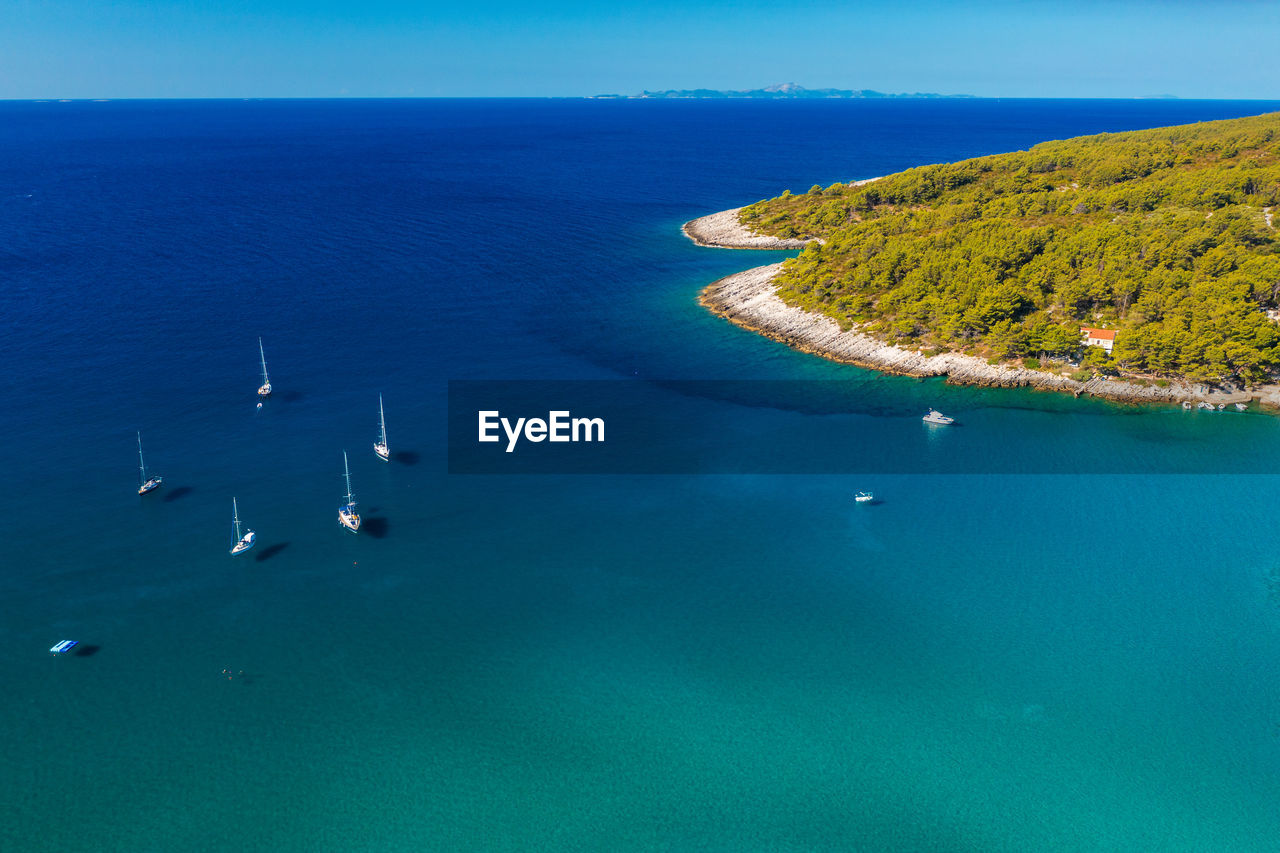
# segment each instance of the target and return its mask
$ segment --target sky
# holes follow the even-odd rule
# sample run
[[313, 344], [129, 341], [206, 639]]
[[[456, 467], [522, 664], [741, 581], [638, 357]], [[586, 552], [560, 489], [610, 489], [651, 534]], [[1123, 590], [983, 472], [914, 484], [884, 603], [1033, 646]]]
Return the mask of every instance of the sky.
[[861, 3], [826, 0], [706, 2], [699, 0], [449, 0], [0, 0], [0, 98], [409, 97], [571, 97], [685, 88], [750, 89], [793, 81], [805, 87], [960, 93], [992, 97], [1089, 97], [1280, 98], [1280, 2], [1167, 0]]

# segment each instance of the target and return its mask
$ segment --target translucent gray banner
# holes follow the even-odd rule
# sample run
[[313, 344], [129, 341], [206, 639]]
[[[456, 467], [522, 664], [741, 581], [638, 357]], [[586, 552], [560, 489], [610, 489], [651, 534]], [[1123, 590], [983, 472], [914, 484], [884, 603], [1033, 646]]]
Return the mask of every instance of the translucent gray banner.
[[[1258, 411], [1188, 412], [1173, 406], [1125, 406], [1015, 389], [969, 389], [886, 378], [881, 383], [825, 381], [450, 381], [448, 414], [449, 472], [459, 474], [743, 474], [922, 473], [991, 474], [1280, 473], [1280, 419]], [[933, 405], [955, 421], [947, 426], [921, 419]]]

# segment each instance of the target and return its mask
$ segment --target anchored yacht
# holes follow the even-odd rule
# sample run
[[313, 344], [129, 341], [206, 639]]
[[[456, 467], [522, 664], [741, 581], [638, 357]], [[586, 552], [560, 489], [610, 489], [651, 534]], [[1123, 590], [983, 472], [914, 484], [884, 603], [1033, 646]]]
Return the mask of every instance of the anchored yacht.
[[361, 524], [361, 519], [356, 510], [356, 503], [351, 490], [349, 470], [347, 455], [344, 450], [344, 475], [347, 487], [347, 491], [344, 504], [339, 507], [338, 514], [339, 523], [346, 529], [353, 533], [358, 532]]
[[241, 535], [241, 524], [238, 518], [238, 509], [235, 498], [233, 496], [233, 521], [234, 531], [233, 544], [229, 552], [233, 556], [240, 554], [252, 548], [256, 541], [256, 534], [252, 529]]
[[159, 476], [154, 476], [148, 477], [147, 472], [143, 458], [140, 432], [137, 433], [140, 464], [140, 486], [138, 490], [139, 495], [145, 494], [154, 490], [162, 484], [163, 478]]

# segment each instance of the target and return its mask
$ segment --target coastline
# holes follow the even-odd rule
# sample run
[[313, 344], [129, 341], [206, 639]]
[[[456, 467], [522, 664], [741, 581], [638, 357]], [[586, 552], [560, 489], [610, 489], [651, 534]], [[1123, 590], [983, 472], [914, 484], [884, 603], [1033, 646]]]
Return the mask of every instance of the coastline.
[[739, 220], [740, 207], [700, 217], [685, 223], [681, 231], [697, 245], [714, 248], [778, 250], [802, 249], [810, 241], [803, 239], [784, 239], [757, 234], [741, 224]]
[[1167, 386], [1143, 385], [1099, 376], [1083, 382], [1043, 371], [1002, 364], [991, 364], [979, 357], [950, 352], [931, 356], [889, 344], [855, 329], [845, 331], [829, 316], [811, 313], [783, 302], [772, 282], [782, 266], [781, 262], [747, 270], [715, 281], [701, 291], [698, 302], [718, 316], [798, 350], [832, 360], [892, 374], [925, 377], [945, 376], [948, 383], [993, 387], [1029, 387], [1042, 390], [1094, 396], [1120, 402], [1172, 404], [1203, 401], [1214, 405], [1257, 400], [1269, 406], [1280, 406], [1280, 386], [1272, 385], [1234, 392], [1172, 380]]
[[[682, 227], [682, 233], [697, 245], [712, 248], [773, 250], [791, 250], [802, 249], [810, 242], [824, 242], [819, 238], [806, 239], [796, 238], [785, 239], [758, 234], [741, 224], [739, 217], [742, 207], [738, 207], [711, 214], [688, 221]], [[849, 187], [861, 186], [880, 180], [880, 176], [848, 182]]]

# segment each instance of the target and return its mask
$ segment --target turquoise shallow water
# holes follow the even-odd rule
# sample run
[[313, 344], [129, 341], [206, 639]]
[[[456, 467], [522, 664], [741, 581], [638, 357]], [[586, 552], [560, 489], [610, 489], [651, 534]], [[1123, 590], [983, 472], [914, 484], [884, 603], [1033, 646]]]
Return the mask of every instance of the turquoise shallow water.
[[[1263, 111], [1263, 104], [1059, 102], [772, 104], [488, 102], [2, 105], [5, 324], [0, 331], [12, 368], [0, 381], [6, 461], [23, 525], [0, 567], [5, 700], [0, 705], [0, 848], [18, 850], [516, 850], [547, 849], [1272, 850], [1279, 824], [1273, 804], [1280, 791], [1280, 568], [1271, 551], [1276, 477], [1222, 473], [1246, 458], [1271, 471], [1280, 422], [1259, 414], [1202, 415], [883, 377], [798, 354], [710, 317], [692, 301], [700, 286], [765, 256], [697, 249], [677, 232], [684, 219], [780, 191], [1084, 133]], [[967, 474], [902, 475], [889, 463], [861, 475], [451, 476], [445, 472], [445, 380], [637, 378], [842, 380], [852, 389], [842, 415], [713, 399], [728, 430], [857, 443], [916, 430], [925, 404], [962, 414], [964, 429], [936, 436], [939, 458], [965, 458]], [[353, 538], [334, 524], [344, 447], [369, 529]], [[166, 485], [146, 501], [133, 494], [135, 428]], [[260, 544], [238, 561], [225, 554], [232, 494]], [[1143, 445], [1201, 473], [1125, 475]], [[371, 454], [378, 391], [385, 393], [395, 464], [381, 465]], [[252, 409], [259, 333], [279, 392], [259, 413]], [[1010, 454], [1032, 474], [999, 475], [974, 469], [985, 435], [994, 462]], [[1060, 447], [1080, 473], [1047, 474], [1034, 453]], [[94, 654], [53, 659], [44, 650], [61, 638], [79, 638]], [[874, 488], [880, 504], [853, 507], [855, 488]]]

